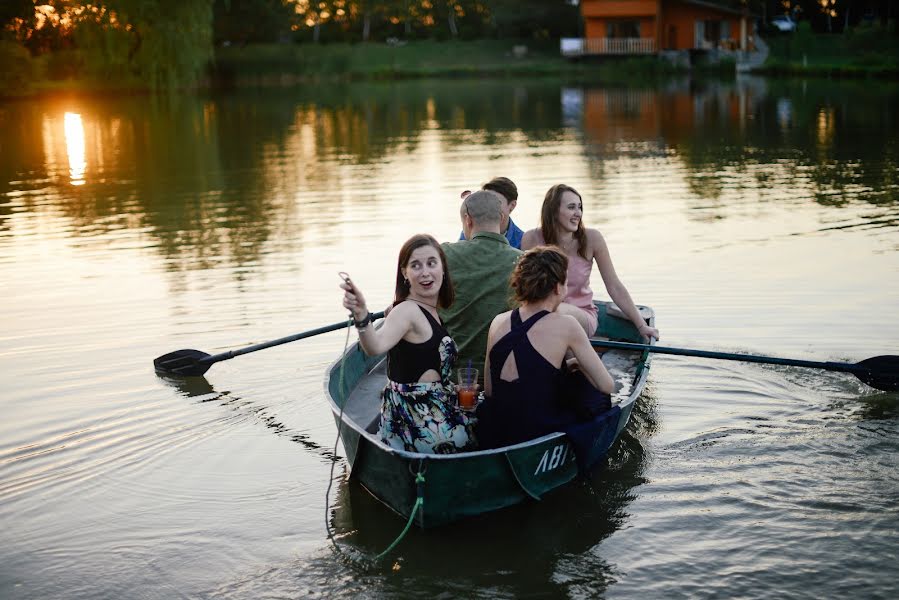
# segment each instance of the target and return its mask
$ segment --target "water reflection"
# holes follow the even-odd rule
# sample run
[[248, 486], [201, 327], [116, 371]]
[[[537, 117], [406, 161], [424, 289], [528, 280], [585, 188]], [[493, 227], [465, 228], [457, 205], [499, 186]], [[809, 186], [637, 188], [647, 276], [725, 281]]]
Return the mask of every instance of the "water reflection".
[[66, 150], [68, 158], [70, 178], [72, 185], [84, 185], [84, 176], [86, 168], [85, 151], [85, 139], [84, 129], [80, 114], [67, 112], [64, 116], [64, 123]]
[[[649, 439], [658, 428], [656, 402], [650, 391], [639, 399], [626, 430], [612, 448], [604, 466], [591, 475], [548, 494], [539, 502], [530, 502], [433, 530], [421, 531], [413, 528], [393, 553], [382, 563], [372, 565], [371, 559], [390, 545], [402, 529], [404, 523], [354, 481], [341, 481], [331, 519], [340, 546], [359, 570], [387, 576], [378, 583], [389, 593], [413, 587], [422, 596], [446, 594], [447, 586], [458, 587], [458, 591], [489, 588], [503, 596], [555, 596], [566, 590], [589, 588], [588, 596], [595, 597], [616, 579], [620, 571], [614, 560], [605, 558], [595, 550], [603, 541], [629, 522], [628, 506], [637, 496], [637, 489], [647, 481], [645, 475], [652, 456], [645, 450]], [[446, 576], [448, 567], [453, 577]]]
[[217, 391], [204, 376], [184, 377], [170, 377], [156, 373], [160, 380], [177, 390], [181, 395], [201, 403], [213, 403], [230, 411], [233, 418], [241, 420], [250, 419], [260, 423], [269, 429], [277, 436], [286, 438], [303, 446], [306, 450], [330, 460], [335, 456], [333, 450], [316, 443], [308, 433], [292, 429], [284, 423], [275, 410], [263, 405], [251, 398], [244, 398], [234, 394], [230, 391]]
[[[117, 229], [138, 232], [164, 259], [169, 272], [257, 264], [274, 238], [299, 250], [311, 240], [320, 248], [339, 220], [360, 221], [400, 195], [417, 194], [463, 181], [471, 167], [504, 156], [535, 175], [570, 172], [579, 157], [567, 150], [578, 145], [590, 164], [591, 184], [625, 197], [646, 192], [671, 196], [674, 183], [685, 182], [682, 194], [688, 206], [707, 208], [712, 200], [718, 209], [689, 214], [702, 219], [724, 217], [727, 207], [742, 203], [812, 201], [834, 208], [858, 201], [892, 207], [899, 199], [899, 144], [894, 107], [899, 101], [896, 86], [882, 85], [877, 93], [826, 83], [791, 84], [750, 78], [728, 83], [675, 82], [663, 88], [562, 88], [550, 83], [486, 82], [412, 82], [379, 85], [359, 84], [277, 92], [245, 92], [217, 98], [184, 98], [170, 106], [138, 98], [66, 104], [14, 104], [0, 107], [6, 158], [0, 166], [0, 194], [27, 207], [40, 201], [72, 221], [74, 229], [89, 239]], [[668, 188], [639, 190], [647, 178]], [[56, 185], [64, 160], [67, 186]], [[888, 211], [886, 220], [894, 226], [895, 209]]]
[[[539, 503], [530, 502], [480, 517], [464, 520], [452, 526], [428, 531], [410, 530], [395, 551], [381, 563], [371, 564], [371, 559], [390, 545], [402, 529], [404, 523], [354, 482], [342, 482], [338, 487], [333, 523], [339, 545], [347, 556], [355, 557], [356, 569], [387, 576], [379, 582], [386, 593], [412, 587], [422, 596], [445, 594], [449, 585], [462, 590], [481, 589], [486, 585], [508, 597], [556, 595], [571, 583], [559, 577], [568, 565], [590, 561], [589, 577], [594, 587], [615, 580], [615, 564], [592, 556], [590, 550], [625, 524], [629, 518], [627, 506], [636, 496], [636, 488], [644, 483], [645, 455], [641, 442], [627, 431], [613, 449], [608, 467], [545, 496]], [[447, 569], [451, 569], [452, 577], [447, 577]]]

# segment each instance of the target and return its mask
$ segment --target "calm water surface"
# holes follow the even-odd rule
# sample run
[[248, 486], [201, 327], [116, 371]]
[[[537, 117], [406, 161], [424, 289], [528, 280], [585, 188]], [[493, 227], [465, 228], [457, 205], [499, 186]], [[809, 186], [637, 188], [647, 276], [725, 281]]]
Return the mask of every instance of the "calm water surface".
[[[151, 360], [185, 346], [215, 353], [343, 320], [336, 272], [350, 271], [376, 308], [388, 304], [396, 251], [407, 236], [424, 230], [446, 241], [458, 236], [458, 193], [500, 174], [515, 180], [522, 194], [513, 218], [525, 229], [535, 226], [544, 191], [565, 181], [583, 192], [587, 223], [605, 232], [619, 273], [638, 302], [655, 307], [664, 344], [686, 347], [850, 362], [899, 352], [899, 89], [882, 84], [748, 80], [725, 84], [676, 83], [659, 89], [581, 89], [541, 83], [420, 82], [263, 92], [159, 102], [144, 98], [47, 100], [0, 105], [0, 273], [4, 326], [0, 335], [0, 598], [241, 598], [366, 595], [386, 598], [436, 596], [684, 597], [896, 597], [899, 593], [899, 399], [840, 374], [659, 355], [633, 419], [603, 470], [543, 500], [442, 530], [410, 533], [389, 561], [372, 567], [367, 560], [388, 546], [404, 524], [346, 478], [342, 458], [326, 504], [336, 430], [321, 391], [324, 369], [345, 346], [346, 334], [340, 331], [217, 364], [199, 381], [167, 380], [154, 375]], [[325, 514], [340, 536], [336, 552], [326, 536]]]

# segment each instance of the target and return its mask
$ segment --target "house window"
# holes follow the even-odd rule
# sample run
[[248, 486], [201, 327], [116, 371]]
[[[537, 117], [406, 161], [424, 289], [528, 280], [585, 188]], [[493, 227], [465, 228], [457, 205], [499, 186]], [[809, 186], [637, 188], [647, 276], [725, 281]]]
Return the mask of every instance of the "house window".
[[640, 38], [640, 22], [636, 20], [618, 20], [608, 22], [607, 27], [607, 38]]
[[704, 39], [705, 41], [714, 43], [721, 39], [721, 21], [715, 20], [706, 20], [704, 23]]
[[704, 39], [709, 42], [717, 42], [720, 40], [725, 40], [730, 39], [730, 22], [726, 20], [708, 20], [704, 22]]

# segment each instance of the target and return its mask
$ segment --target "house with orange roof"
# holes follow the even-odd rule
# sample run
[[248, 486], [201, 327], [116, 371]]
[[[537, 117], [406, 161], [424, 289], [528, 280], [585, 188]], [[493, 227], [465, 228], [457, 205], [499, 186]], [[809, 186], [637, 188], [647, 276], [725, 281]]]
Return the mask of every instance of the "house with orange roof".
[[644, 55], [670, 51], [718, 50], [729, 51], [748, 51], [752, 49], [753, 19], [744, 1], [735, 0], [580, 0], [580, 8], [583, 24], [584, 37], [579, 39], [569, 38], [562, 40], [562, 54], [570, 56], [595, 55]]

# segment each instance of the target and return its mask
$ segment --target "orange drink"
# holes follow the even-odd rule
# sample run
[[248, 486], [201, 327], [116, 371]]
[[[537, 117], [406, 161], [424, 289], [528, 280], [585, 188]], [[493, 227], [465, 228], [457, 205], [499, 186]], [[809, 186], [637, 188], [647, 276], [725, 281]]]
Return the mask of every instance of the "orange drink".
[[459, 407], [467, 409], [474, 408], [476, 403], [475, 398], [476, 393], [474, 388], [466, 388], [458, 387], [457, 392]]
[[474, 409], [477, 403], [476, 399], [477, 391], [478, 370], [471, 368], [460, 368], [458, 371], [458, 384], [456, 388], [459, 406], [464, 409]]

